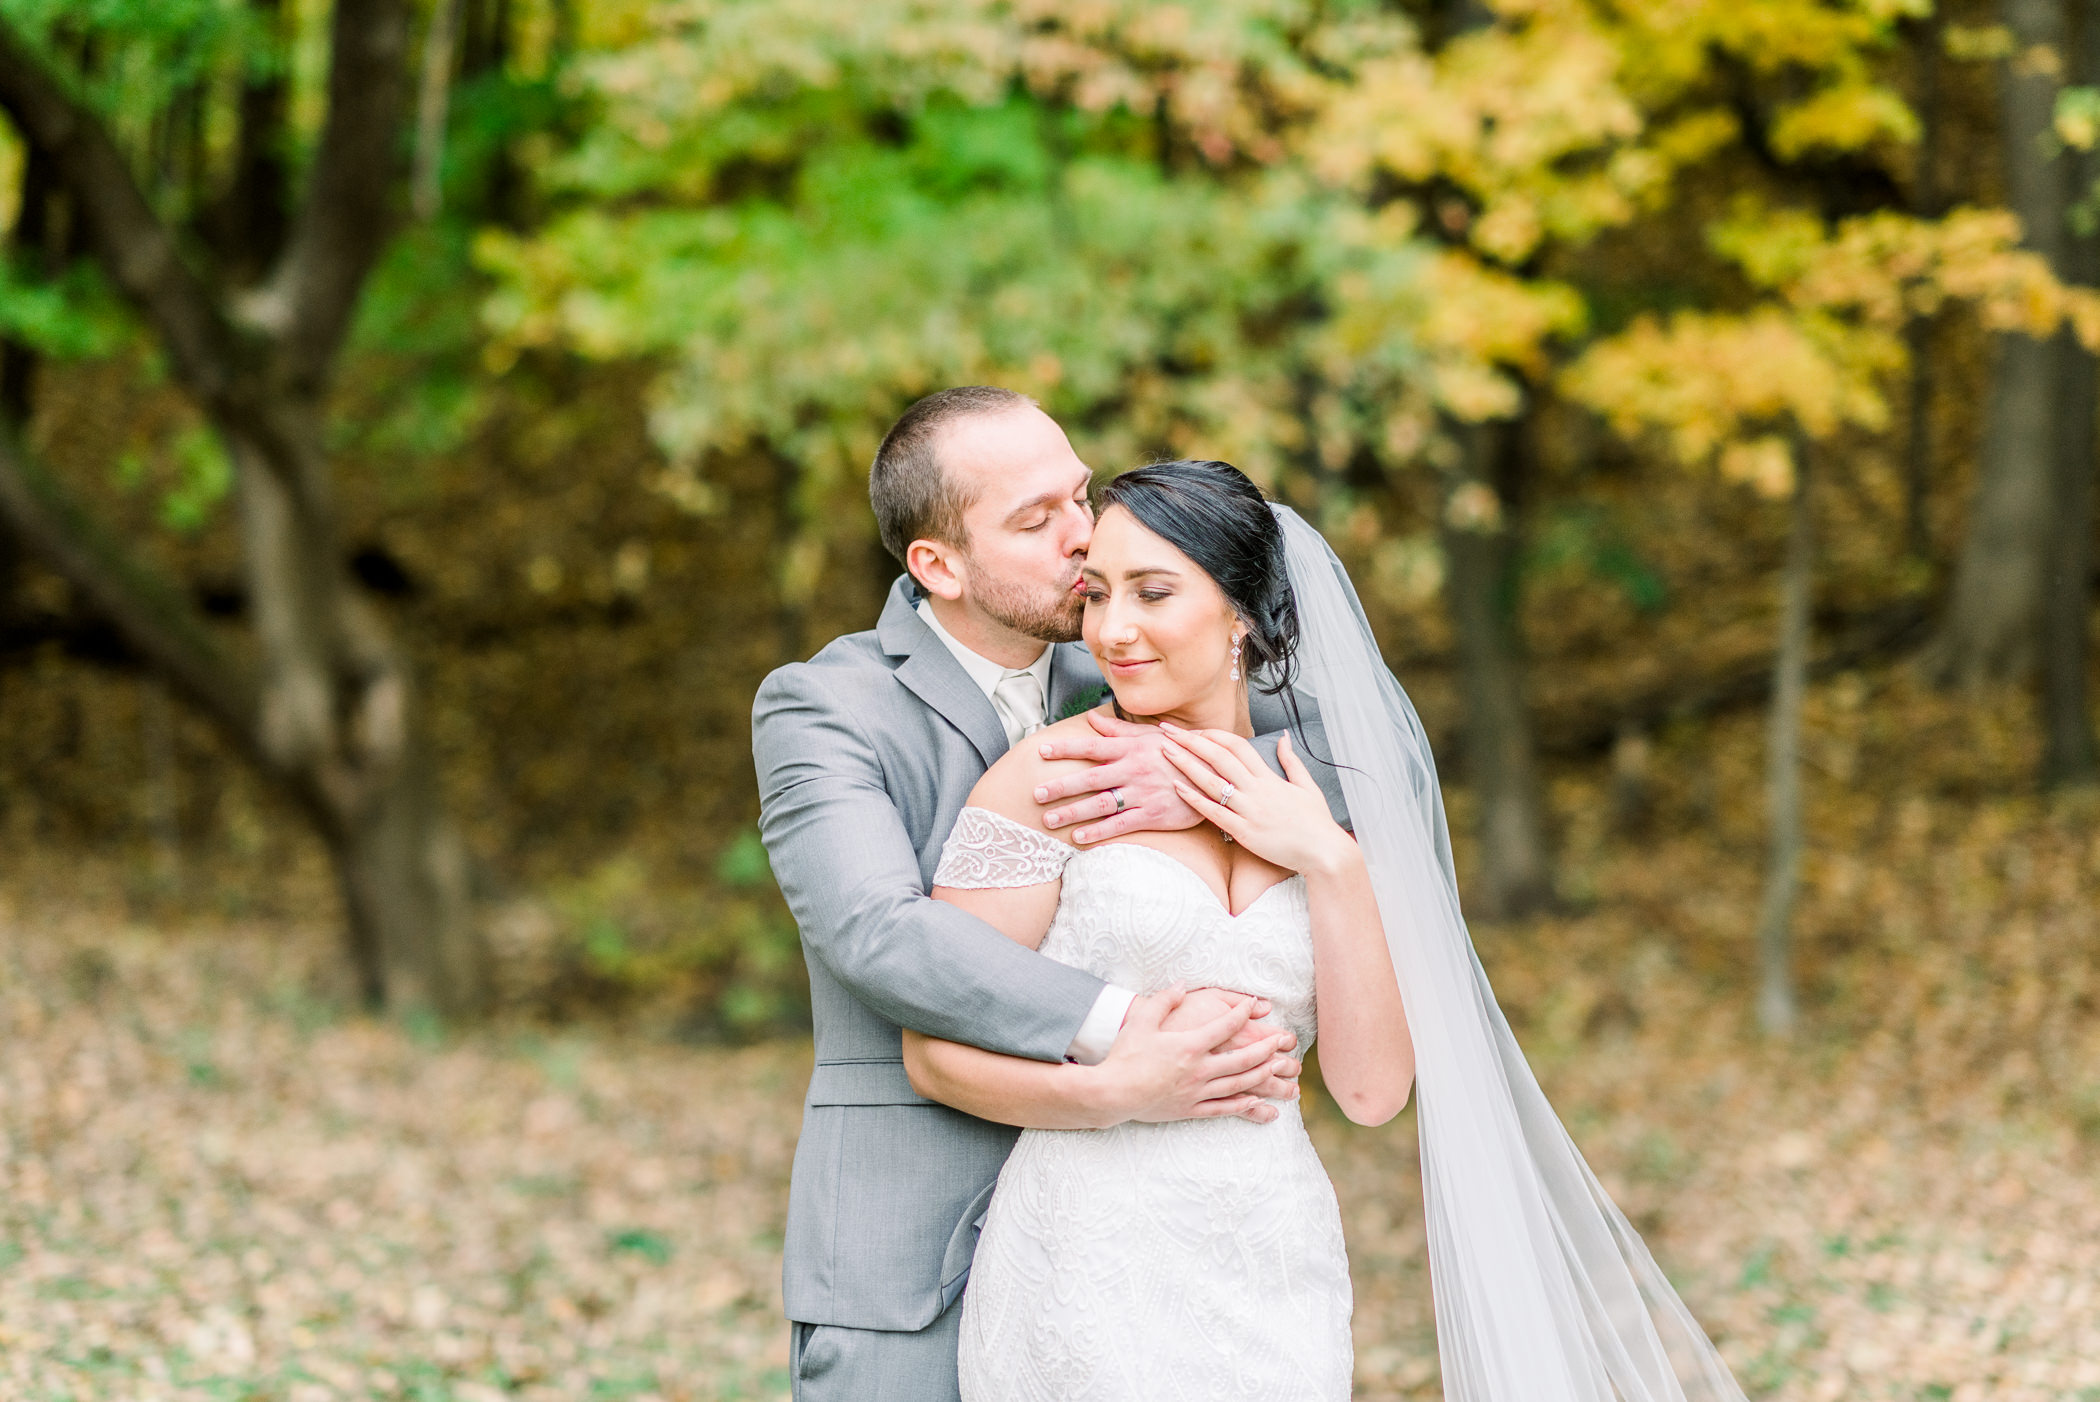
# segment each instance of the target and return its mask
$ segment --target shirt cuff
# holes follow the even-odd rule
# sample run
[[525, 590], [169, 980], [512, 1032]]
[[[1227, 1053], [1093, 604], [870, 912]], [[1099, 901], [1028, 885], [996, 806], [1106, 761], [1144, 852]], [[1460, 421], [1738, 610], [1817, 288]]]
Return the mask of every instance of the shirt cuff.
[[1110, 985], [1103, 989], [1067, 1050], [1066, 1060], [1086, 1065], [1099, 1064], [1109, 1054], [1135, 996], [1131, 991]]

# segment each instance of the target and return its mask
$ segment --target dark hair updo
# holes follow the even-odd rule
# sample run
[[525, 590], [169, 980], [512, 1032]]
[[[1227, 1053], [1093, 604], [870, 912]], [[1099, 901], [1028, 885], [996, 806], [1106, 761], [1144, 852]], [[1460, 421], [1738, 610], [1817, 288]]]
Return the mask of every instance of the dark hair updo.
[[1100, 508], [1123, 507], [1143, 525], [1186, 555], [1218, 585], [1248, 630], [1242, 644], [1247, 681], [1268, 695], [1285, 692], [1294, 679], [1299, 623], [1288, 575], [1282, 531], [1260, 488], [1238, 469], [1220, 460], [1179, 460], [1150, 464], [1116, 476], [1100, 493]]

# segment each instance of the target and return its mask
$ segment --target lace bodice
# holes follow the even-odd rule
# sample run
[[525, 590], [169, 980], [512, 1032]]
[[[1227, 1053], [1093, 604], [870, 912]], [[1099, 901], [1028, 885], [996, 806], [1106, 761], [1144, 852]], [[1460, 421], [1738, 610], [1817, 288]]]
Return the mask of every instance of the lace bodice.
[[1310, 934], [1303, 879], [1293, 876], [1269, 888], [1235, 917], [1195, 871], [1162, 851], [1133, 842], [1113, 842], [1084, 851], [990, 810], [966, 806], [943, 849], [932, 884], [959, 889], [1013, 888], [1066, 879], [1055, 919], [1040, 948], [1045, 955], [1143, 995], [1173, 985], [1222, 987], [1270, 998], [1272, 1017], [1296, 1033], [1305, 1048], [1315, 1035]]
[[[984, 1225], [965, 1298], [960, 1363], [964, 1402], [1162, 1402], [1166, 1399], [1260, 1398], [1270, 1402], [1339, 1402], [1351, 1394], [1350, 1285], [1335, 1198], [1294, 1103], [1283, 1103], [1281, 1118], [1264, 1126], [1233, 1118], [1125, 1125], [1102, 1131], [1025, 1131], [1002, 1173]], [[1309, 1047], [1315, 1029], [1310, 911], [1301, 877], [1272, 886], [1234, 917], [1195, 871], [1156, 848], [1120, 841], [1082, 851], [988, 810], [966, 808], [943, 852], [934, 882], [956, 888], [1018, 887], [1062, 879], [1059, 903], [1041, 952], [1140, 994], [1177, 984], [1231, 988], [1270, 998], [1273, 1014]]]

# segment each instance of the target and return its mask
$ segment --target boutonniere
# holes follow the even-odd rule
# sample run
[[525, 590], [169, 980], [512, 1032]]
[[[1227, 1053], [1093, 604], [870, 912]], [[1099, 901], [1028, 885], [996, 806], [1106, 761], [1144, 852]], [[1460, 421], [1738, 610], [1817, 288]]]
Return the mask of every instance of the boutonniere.
[[1071, 718], [1093, 709], [1109, 696], [1109, 688], [1104, 684], [1080, 691], [1068, 701], [1055, 720], [1060, 721]]

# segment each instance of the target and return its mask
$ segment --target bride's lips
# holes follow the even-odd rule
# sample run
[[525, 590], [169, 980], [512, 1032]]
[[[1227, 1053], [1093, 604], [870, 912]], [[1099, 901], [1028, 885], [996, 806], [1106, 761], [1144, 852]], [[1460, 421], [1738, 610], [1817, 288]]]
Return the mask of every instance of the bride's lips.
[[1158, 659], [1141, 659], [1143, 660], [1121, 661], [1110, 660], [1107, 664], [1113, 674], [1120, 676], [1132, 676], [1154, 663]]

